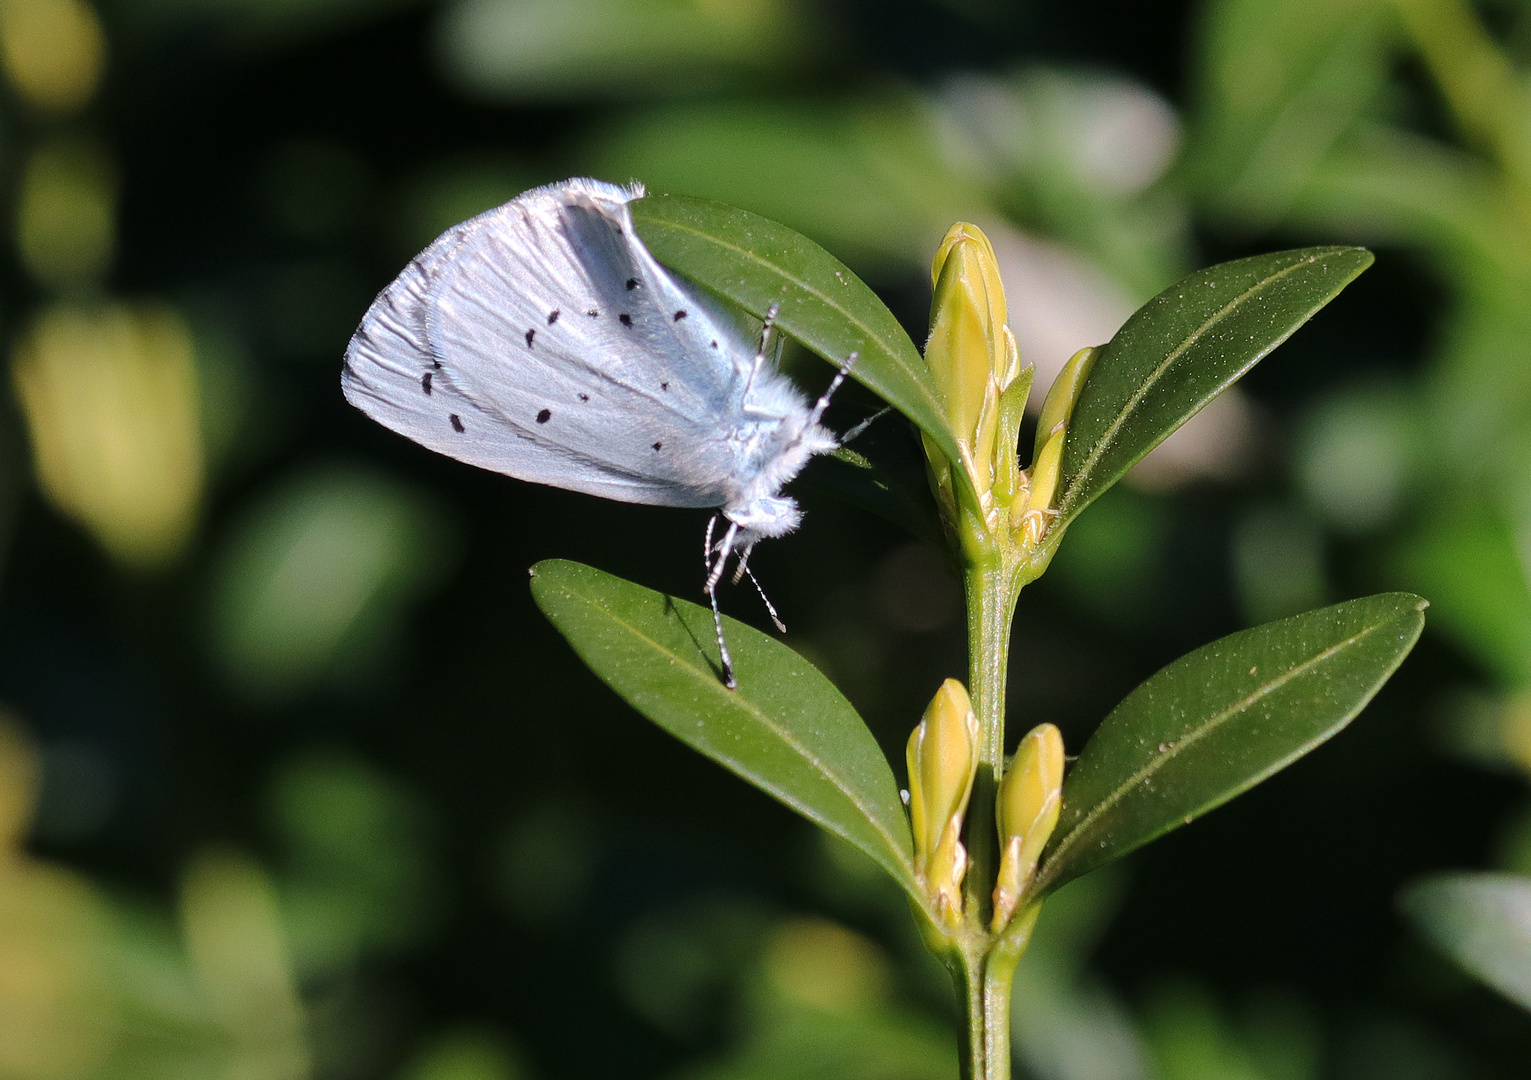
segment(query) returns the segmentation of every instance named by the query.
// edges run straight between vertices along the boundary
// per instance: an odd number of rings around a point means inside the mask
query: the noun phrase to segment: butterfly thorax
[[[833,434],[811,419],[805,403],[789,384],[792,401],[782,414],[771,417],[762,416],[737,433],[741,440],[737,476],[740,481],[721,506],[725,517],[742,528],[746,545],[761,539],[779,537],[796,529],[803,514],[795,500],[779,492],[799,473],[814,455],[835,449],[839,445]]]

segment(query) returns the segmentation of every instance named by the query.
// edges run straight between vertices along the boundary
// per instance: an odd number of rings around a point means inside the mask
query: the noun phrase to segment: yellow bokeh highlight
[[[226,849],[203,852],[187,868],[180,893],[181,939],[133,904],[121,909],[84,877],[28,855],[21,843],[35,808],[40,770],[38,752],[26,732],[0,707],[0,1080],[124,1080],[153,1077],[215,1077],[221,1080],[306,1080],[313,1073],[303,1008],[272,881],[254,861]]]
[[[87,883],[69,872],[29,859],[19,846],[34,809],[40,765],[32,743],[8,716],[0,712],[0,1076],[10,1080],[79,1080],[96,1075],[116,1037],[117,1022],[105,962],[108,925],[104,908]]]
[[[94,305],[61,304],[43,312],[15,343],[12,354],[12,380],[30,431],[36,475],[42,491],[58,510],[87,528],[118,562],[140,569],[165,564],[182,550],[195,524],[204,478],[198,383],[192,337],[182,318],[165,307],[114,303]]]
[[[83,107],[92,98],[104,71],[107,53],[105,33],[94,9],[83,0],[0,0],[0,66],[10,87],[28,103],[47,112],[68,113]]]
[[[763,967],[770,984],[787,999],[809,1007],[835,1013],[861,1012],[875,1007],[887,998],[892,980],[885,957],[869,940],[846,928],[823,919],[799,919],[785,923],[773,932],[764,950]]]
[[[91,141],[67,137],[43,144],[29,156],[21,172],[16,209],[16,241],[23,265],[39,282],[59,288],[99,278],[109,267],[115,248],[116,172],[107,154]]]
[[[1499,720],[1501,742],[1509,760],[1531,779],[1531,690],[1514,695],[1504,704]]]
[[[310,1067],[303,1034],[303,1013],[273,886],[258,864],[232,851],[214,850],[197,857],[188,869],[182,885],[181,914],[188,955],[196,978],[220,1024],[236,1043],[234,1063],[226,1075],[248,1080],[303,1080]]]
[[[0,865],[9,859],[12,853],[18,851],[31,823],[40,783],[40,764],[30,742],[4,711],[0,709]]]

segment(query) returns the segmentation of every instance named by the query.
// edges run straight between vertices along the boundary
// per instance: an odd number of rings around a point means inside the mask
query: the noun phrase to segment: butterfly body
[[[718,544],[707,541],[710,597],[730,553],[744,560],[756,541],[795,530],[802,512],[781,490],[813,456],[836,448],[836,437],[818,422],[828,395],[813,406],[776,367],[764,337],[757,349],[719,302],[661,268],[635,233],[628,204],[644,189],[576,179],[535,189],[447,231],[415,259],[374,301],[348,346],[341,382],[347,400],[381,423],[439,453],[514,477],[627,502],[683,507],[716,507],[730,524]]]

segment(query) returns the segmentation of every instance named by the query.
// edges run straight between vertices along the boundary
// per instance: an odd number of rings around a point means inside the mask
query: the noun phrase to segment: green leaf
[[[1359,248],[1323,247],[1275,253],[1221,264],[1191,274],[1141,307],[1103,348],[1097,358],[1070,419],[1061,470],[1058,524],[1065,524],[1125,474],[1140,459],[1296,330],[1374,261],[1371,253]]]
[[[1408,886],[1399,896],[1400,907],[1432,942],[1471,973],[1526,1009],[1531,1009],[1531,879],[1507,874],[1460,873],[1435,876]]]
[[[787,646],[731,618],[724,621],[739,687],[728,691],[719,676],[712,612],[573,561],[549,560],[532,567],[532,593],[538,605],[589,667],[631,705],[657,725],[824,828],[862,849],[916,898],[910,833],[891,769],[869,730],[850,704],[819,671]]]
[[[944,418],[938,391],[920,353],[889,310],[857,276],[819,245],[784,225],[740,209],[705,200],[677,196],[652,196],[630,203],[636,228],[659,261],[722,295],[759,318],[774,304],[779,306],[776,325],[833,364],[840,365],[853,351],[859,355],[852,375],[925,431],[954,462],[962,458]]]
[[[1426,601],[1409,593],[1388,593],[1338,604],[1230,635],[1171,663],[1129,694],[1102,723],[1064,783],[1062,815],[1033,890],[1039,893],[1109,862],[1237,796],[1326,741],[1353,719],[1403,660],[1420,635]]]

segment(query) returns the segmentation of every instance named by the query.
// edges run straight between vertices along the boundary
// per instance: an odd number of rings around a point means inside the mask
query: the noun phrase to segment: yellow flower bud
[[[1001,859],[994,895],[993,930],[998,931],[1008,923],[1024,890],[1035,873],[1038,859],[1060,816],[1065,744],[1057,727],[1046,723],[1032,730],[1022,741],[1001,783],[996,804],[996,814],[1001,847]]]
[[[1024,542],[1032,546],[1038,545],[1047,531],[1048,518],[1056,516],[1052,503],[1056,491],[1061,465],[1062,452],[1066,435],[1066,425],[1060,425],[1041,450],[1031,471],[1030,487],[1024,502],[1016,508],[1020,513],[1016,521]]]
[[[1032,547],[1039,545],[1046,534],[1049,518],[1057,516],[1051,505],[1057,490],[1068,423],[1099,349],[1092,347],[1080,350],[1069,360],[1048,391],[1037,426],[1036,447],[1032,468],[1022,477],[1021,486],[1027,488],[1023,498],[1016,497],[1011,507],[1011,521],[1019,542]]]
[[[1034,365],[1028,364],[1002,393],[1000,401],[998,428],[995,441],[994,492],[999,503],[1009,506],[1026,484],[1026,479],[1020,468],[1017,453],[1019,433],[1035,372]]]
[[[961,885],[968,857],[959,837],[977,769],[979,725],[965,687],[956,679],[946,679],[911,736],[907,748],[911,822],[914,840],[916,873],[928,889],[943,920],[954,924],[961,912]]]
[[[1047,394],[1038,421],[1034,456],[1039,459],[1049,439],[1066,426],[1099,351],[1095,346],[1077,351],[1066,364],[1054,381]]]
[[[963,461],[958,463],[969,474],[986,512],[995,475],[995,437],[999,419],[1001,397],[1019,372],[1019,353],[1008,327],[1005,297],[992,245],[980,229],[968,223],[958,223],[948,231],[931,266],[934,292],[930,332],[925,351],[926,362],[941,393],[947,419],[953,429]]]

